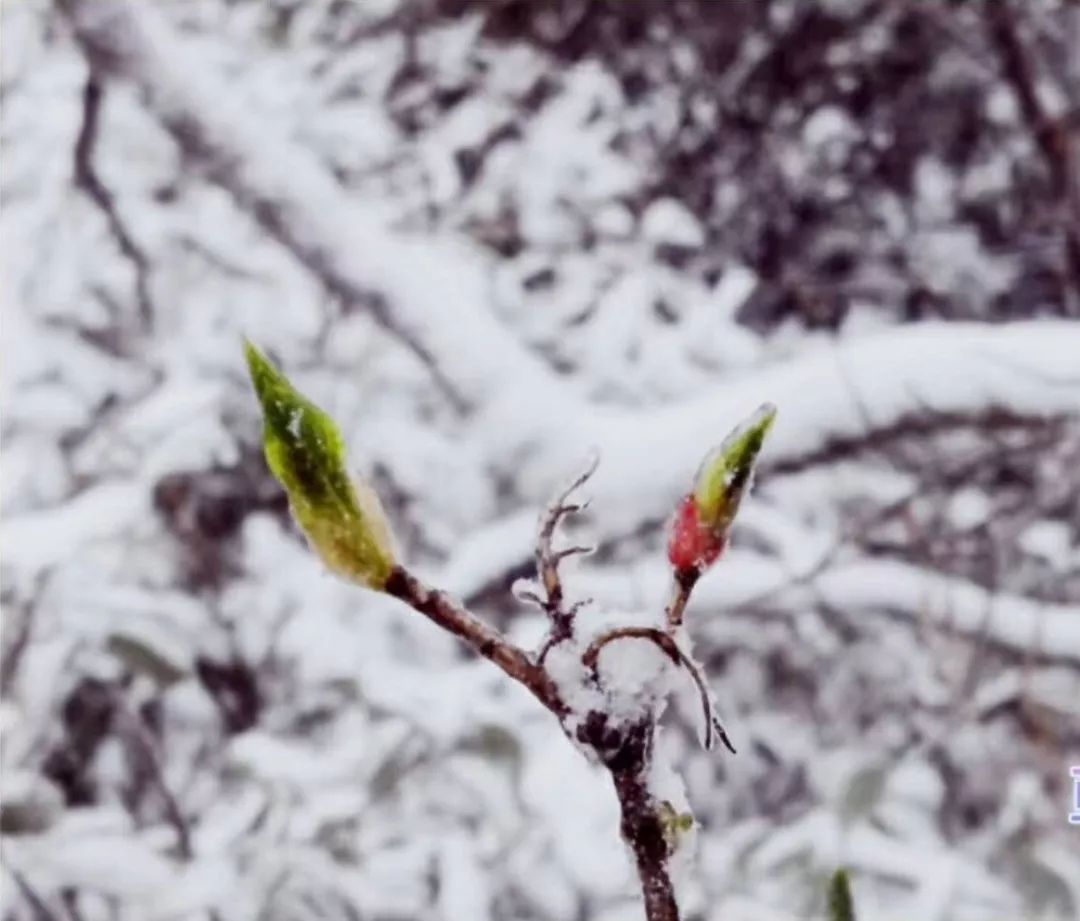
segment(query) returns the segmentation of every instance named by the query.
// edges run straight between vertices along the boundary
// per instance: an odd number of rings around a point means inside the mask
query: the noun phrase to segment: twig
[[[399,564],[393,570],[384,587],[384,592],[402,600],[443,628],[465,642],[473,651],[492,662],[511,678],[528,688],[544,706],[560,717],[566,714],[567,710],[550,676],[521,649],[445,593],[431,588]]]
[[[190,860],[193,855],[190,826],[185,817],[165,778],[163,769],[156,750],[155,742],[140,719],[130,711],[118,694],[115,699],[116,714],[120,720],[132,752],[140,758],[163,803],[166,818],[176,834],[178,853],[183,860]]]
[[[700,571],[695,568],[675,570],[672,597],[665,611],[666,620],[669,630],[674,629],[681,625],[690,596],[701,575]]]
[[[150,260],[129,232],[119,214],[114,197],[97,174],[93,165],[93,158],[98,136],[103,87],[92,69],[83,91],[83,116],[74,151],[74,179],[76,187],[84,191],[103,213],[122,254],[132,263],[135,273],[135,290],[141,324],[148,329],[153,322],[154,308],[149,286]]]
[[[163,803],[166,819],[176,834],[178,854],[183,860],[190,861],[194,855],[190,825],[166,780],[155,741],[140,718],[127,707],[118,694],[115,698],[115,712],[121,721],[121,729],[126,730],[126,736],[134,754],[140,757]],[[221,921],[221,913],[216,909],[209,909],[208,916],[211,921]]]
[[[38,921],[61,921],[59,916],[41,897],[21,872],[13,867],[6,861],[8,870],[22,895],[30,905],[34,918]]]
[[[628,734],[628,741],[619,752],[619,758],[609,765],[621,812],[621,829],[623,837],[633,852],[642,890],[648,921],[679,921],[679,912],[668,868],[669,847],[656,803],[644,779],[652,751],[655,728],[651,722],[644,722]]]
[[[559,564],[569,556],[591,552],[591,547],[574,546],[558,551],[553,549],[553,540],[558,524],[566,515],[580,511],[586,507],[587,503],[573,504],[568,501],[570,496],[594,474],[599,462],[599,454],[594,454],[589,460],[585,469],[553,497],[541,519],[535,554],[538,574],[547,596],[544,606],[553,622],[553,633],[569,635],[571,628],[571,613],[563,609],[563,588],[559,572]]]
[[[1075,153],[1067,125],[1063,120],[1052,118],[1046,111],[1037,91],[1037,79],[1017,30],[1013,12],[1006,0],[991,0],[986,5],[991,39],[1000,60],[1003,73],[1017,97],[1021,114],[1041,153],[1050,176],[1054,198],[1066,208],[1061,221],[1064,238],[1065,268],[1076,294],[1080,299],[1080,180],[1075,171]]]
[[[697,664],[685,654],[671,635],[657,628],[645,627],[623,627],[605,633],[593,640],[582,656],[582,662],[592,673],[594,679],[598,679],[598,661],[601,650],[611,642],[626,639],[641,639],[652,642],[659,648],[677,665],[687,670],[699,691],[705,723],[704,744],[710,751],[714,745],[714,731],[732,754],[736,752],[713,707],[705,681]]]
[[[0,697],[6,697],[11,693],[20,663],[32,637],[37,604],[37,600],[41,597],[45,580],[45,576],[39,576],[36,580],[31,598],[21,607],[21,612],[12,634],[10,625],[3,638],[7,640],[0,655]],[[12,604],[5,602],[10,618],[12,617]]]

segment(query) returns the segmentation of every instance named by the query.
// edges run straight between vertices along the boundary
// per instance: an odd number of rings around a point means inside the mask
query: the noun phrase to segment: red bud
[[[668,547],[668,558],[676,571],[685,571],[694,570],[701,572],[715,561],[723,551],[725,544],[724,538],[718,536],[709,528],[702,524],[697,503],[693,494],[688,494],[682,499],[677,507],[672,524]]]

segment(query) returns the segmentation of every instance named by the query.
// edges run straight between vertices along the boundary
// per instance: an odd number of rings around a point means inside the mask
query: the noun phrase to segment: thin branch
[[[1066,120],[1051,117],[1047,112],[1037,90],[1037,76],[1019,35],[1013,11],[1006,0],[991,0],[986,5],[991,39],[999,58],[1004,76],[1016,94],[1022,117],[1042,156],[1050,176],[1054,198],[1065,207],[1061,223],[1064,240],[1065,268],[1076,294],[1080,299],[1080,180],[1075,171],[1076,153]]]
[[[650,921],[679,921],[679,911],[672,882],[667,867],[669,848],[656,802],[644,779],[651,754],[655,729],[650,722],[637,727],[620,753],[623,757],[610,768],[621,812],[621,831],[634,856],[643,894],[646,916]]]
[[[190,860],[193,855],[190,826],[166,781],[163,768],[157,753],[157,745],[140,718],[130,711],[124,701],[117,694],[115,714],[120,717],[120,727],[130,747],[132,754],[141,760],[163,803],[166,818],[176,834],[178,853],[183,860]]]
[[[191,827],[167,781],[157,749],[157,743],[140,718],[128,708],[125,701],[117,694],[115,698],[115,713],[120,719],[120,729],[123,733],[133,755],[140,758],[163,804],[166,818],[176,834],[178,854],[183,860],[190,861],[194,856]],[[221,921],[220,911],[212,908],[208,913],[209,921]]]
[[[83,117],[74,150],[74,179],[76,187],[86,193],[102,212],[122,254],[131,262],[135,273],[135,290],[140,320],[144,328],[149,328],[153,322],[154,309],[149,282],[151,267],[150,260],[131,235],[120,216],[113,195],[97,174],[93,164],[94,153],[99,135],[100,110],[103,97],[103,86],[92,68],[83,92]]]
[[[36,921],[61,921],[59,916],[43,899],[20,871],[11,866],[9,861],[6,861],[8,870],[20,892],[30,906]]]
[[[476,653],[492,662],[511,678],[528,688],[546,708],[560,717],[567,712],[552,678],[521,649],[496,630],[482,621],[450,596],[427,585],[399,564],[394,568],[384,587],[386,593],[403,601],[464,642]]]
[[[666,622],[669,630],[673,630],[682,624],[686,607],[689,601],[691,594],[701,575],[700,570],[696,569],[680,569],[675,571],[672,590],[672,596],[665,611]]]
[[[1010,429],[1032,429],[1045,426],[1048,418],[1011,410],[1002,406],[990,408],[980,413],[939,412],[931,406],[906,414],[886,424],[870,421],[861,432],[823,438],[820,445],[800,456],[792,456],[772,462],[767,458],[763,460],[763,468],[772,475],[788,475],[800,473],[815,467],[828,466],[858,458],[869,452],[879,453],[893,445],[909,439],[924,438],[961,429],[970,429],[982,432]]]
[[[12,690],[19,666],[32,638],[38,598],[42,595],[45,576],[39,575],[35,580],[35,585],[31,597],[21,608],[21,612],[13,631],[10,622],[14,617],[11,603],[4,602],[8,611],[9,625],[3,636],[4,643],[0,655],[0,697],[8,697]]]
[[[697,664],[684,652],[671,635],[657,628],[645,627],[622,627],[606,632],[592,641],[582,656],[582,664],[591,671],[594,680],[598,680],[598,658],[603,648],[613,642],[626,639],[642,639],[653,643],[665,653],[675,665],[682,667],[689,673],[699,692],[705,724],[704,743],[706,750],[711,750],[715,744],[714,731],[732,754],[736,752],[714,709],[705,680]]]
[[[571,635],[574,608],[565,609],[563,605],[564,592],[559,570],[560,563],[571,555],[591,553],[592,547],[574,546],[556,551],[553,546],[556,530],[562,518],[585,508],[587,503],[569,503],[569,497],[595,474],[599,461],[599,454],[594,454],[589,460],[584,470],[556,494],[549,503],[541,519],[535,553],[538,576],[546,594],[546,601],[540,602],[552,620],[551,645]]]
[[[537,661],[540,665],[544,664],[550,650],[572,637],[572,624],[578,612],[586,605],[592,602],[593,598],[587,598],[573,604],[566,613],[566,622],[570,627],[564,631],[552,630],[545,639],[537,656]]]
[[[359,208],[321,163],[292,139],[265,122],[254,128],[245,104],[218,75],[207,72],[165,18],[159,5],[118,0],[56,0],[94,71],[125,78],[140,90],[146,106],[172,137],[186,160],[199,166],[203,175],[230,195],[237,206],[286,249],[330,293],[344,304],[362,307],[421,361],[457,410],[479,410],[504,399],[511,388],[517,394],[541,393],[560,404],[570,396],[569,386],[527,348],[486,307],[487,277],[463,242],[391,231],[377,209]]]

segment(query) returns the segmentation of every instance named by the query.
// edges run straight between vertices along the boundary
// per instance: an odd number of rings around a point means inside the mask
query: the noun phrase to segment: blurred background
[[[241,358],[247,334],[343,426],[357,469],[382,495],[404,560],[528,646],[544,626],[509,590],[530,569],[535,518],[547,495],[596,447],[602,462],[576,535],[598,546],[568,577],[569,594],[630,611],[664,604],[664,523],[704,452],[762,400],[777,402],[780,416],[728,555],[698,588],[687,621],[739,755],[698,751],[693,700],[676,700],[666,720],[698,822],[698,853],[682,884],[687,918],[789,921],[821,917],[825,875],[847,863],[864,919],[1070,919],[1080,916],[1080,828],[1068,825],[1080,730],[1080,5],[1062,0],[962,3],[903,0],[528,0],[6,0],[2,8],[3,466],[2,840],[4,921],[623,920],[642,917],[610,789],[527,694],[403,605],[334,581],[305,547],[261,458],[260,423]]]

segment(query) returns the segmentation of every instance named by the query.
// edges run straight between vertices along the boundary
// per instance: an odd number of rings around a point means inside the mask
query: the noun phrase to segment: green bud
[[[680,813],[669,800],[663,800],[658,804],[657,814],[660,821],[662,833],[670,855],[677,850],[682,839],[694,826],[694,817],[689,813]]]
[[[830,879],[828,890],[828,921],[855,921],[856,916],[847,873],[845,869],[838,869]]]
[[[709,453],[699,469],[694,490],[694,498],[700,525],[715,534],[726,534],[737,513],[741,500],[751,484],[754,467],[766,436],[776,416],[776,407],[770,403],[765,403],[728,435],[721,445]]]
[[[371,588],[382,589],[394,565],[389,530],[380,503],[372,490],[363,483],[354,483],[347,472],[344,440],[332,419],[295,389],[285,376],[250,342],[245,342],[245,352],[253,385],[262,408],[264,424],[264,448],[268,466],[286,490],[293,515],[323,562],[336,574]]]

